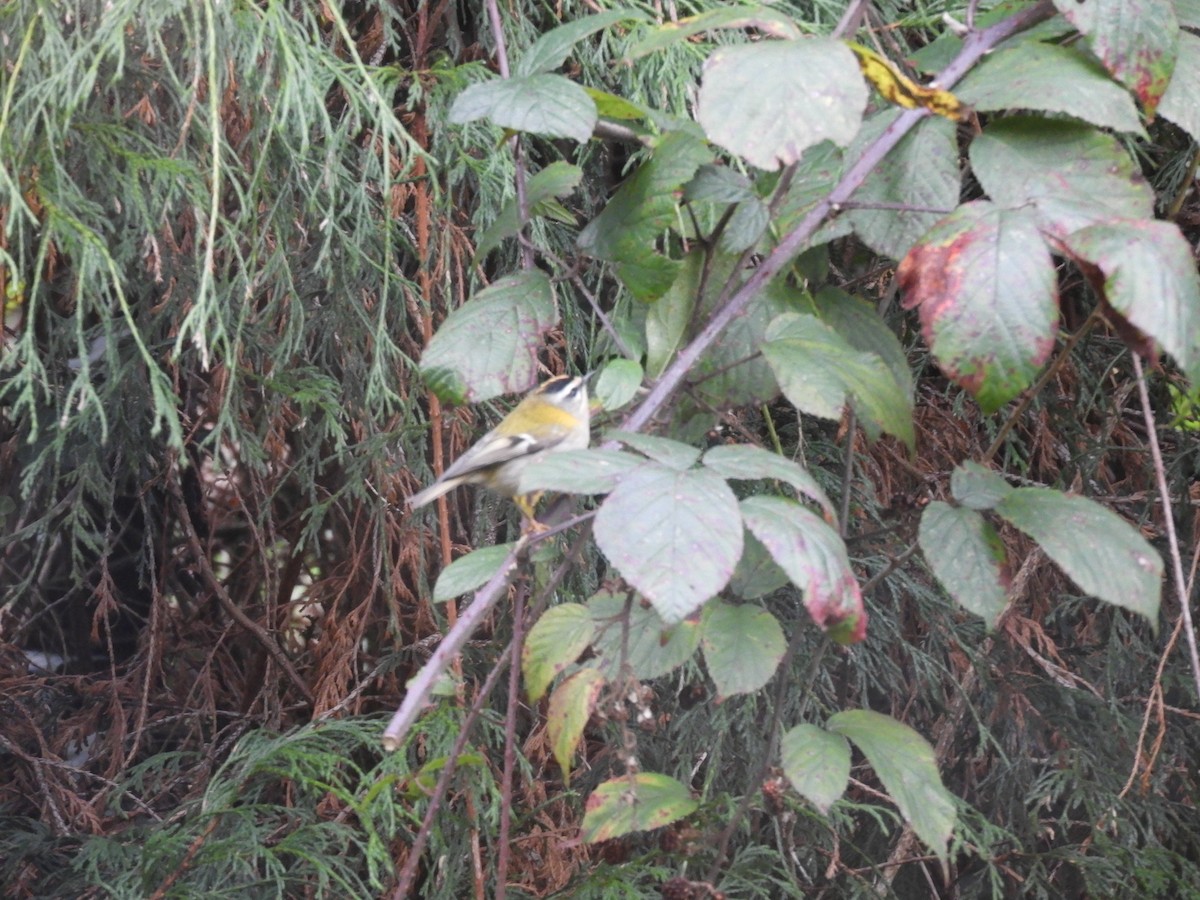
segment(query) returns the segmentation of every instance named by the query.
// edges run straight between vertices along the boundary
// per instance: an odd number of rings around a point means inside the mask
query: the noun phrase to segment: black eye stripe
[[[565,375],[554,377],[541,385],[538,392],[542,394],[561,394],[563,399],[573,399],[579,396],[581,391],[584,387],[584,381]],[[569,390],[564,390],[569,386],[571,386]]]

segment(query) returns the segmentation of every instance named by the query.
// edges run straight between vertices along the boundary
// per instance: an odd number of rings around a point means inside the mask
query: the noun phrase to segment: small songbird
[[[434,483],[410,497],[407,502],[410,508],[419,508],[463,484],[481,484],[500,494],[511,497],[528,521],[535,522],[532,508],[538,497],[518,496],[520,476],[529,464],[549,452],[587,448],[590,438],[590,410],[585,376],[570,377],[565,375],[552,378],[540,385],[524,398],[504,419],[450,465]]]

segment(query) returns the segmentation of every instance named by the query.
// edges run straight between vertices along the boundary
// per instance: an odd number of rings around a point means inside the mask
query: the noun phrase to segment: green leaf
[[[1100,127],[1145,136],[1137,109],[1128,92],[1114,82],[1093,57],[1073,47],[1026,40],[1011,47],[999,50],[985,57],[981,65],[970,73],[956,89],[958,97],[980,112],[988,112],[1024,109],[1064,114]]]
[[[888,154],[886,164],[875,167],[852,197],[854,204],[866,204],[867,208],[852,207],[844,214],[863,242],[880,254],[900,260],[918,239],[957,205],[960,191],[959,157],[955,124],[944,117],[930,117],[921,122]],[[848,160],[856,160],[901,114],[902,110],[889,108],[869,118],[846,154]],[[871,203],[894,206],[898,204],[912,209],[868,208]]]
[[[954,469],[951,478],[951,495],[966,507],[976,510],[991,510],[1013,489],[1002,476],[973,461],[965,461]]]
[[[718,702],[732,695],[757,691],[771,679],[786,649],[786,642],[780,623],[770,612],[753,605],[732,605],[719,599],[706,605],[702,622],[701,644],[707,670],[718,690]]]
[[[772,280],[743,314],[735,318],[717,340],[704,352],[691,371],[696,383],[693,389],[701,400],[718,409],[769,401],[778,395],[779,388],[770,365],[759,355],[766,328],[777,315],[798,309],[804,295],[781,278]],[[690,326],[682,336],[692,339],[715,312],[725,282],[738,273],[739,256],[721,251],[706,259],[704,252],[696,251],[685,258],[680,276],[664,299],[676,306],[671,315],[688,311],[686,320],[679,314],[680,325]],[[657,321],[657,311],[652,309],[647,322],[648,338],[652,321]],[[682,301],[677,293],[685,294],[688,299]]]
[[[537,381],[537,355],[543,345],[543,336],[559,322],[553,291],[547,275],[535,270],[498,279],[448,315],[426,348],[421,360],[421,370],[426,379],[447,377],[438,370],[450,370],[463,385],[463,397],[475,403],[501,394],[525,392]]]
[[[991,198],[1001,206],[1016,207],[1035,202],[1041,228],[1060,239],[1087,225],[1115,217],[1152,218],[1155,195],[1124,146],[1114,137],[1077,123],[1049,121],[1030,117],[1011,117],[994,122],[970,144],[970,157],[975,174]]]
[[[1200,282],[1190,244],[1174,223],[1161,221],[1125,220],[1091,226],[1068,236],[1063,245],[1111,307],[1138,330],[1149,335],[1172,356],[1194,384],[1200,382]]]
[[[516,65],[514,75],[526,76],[549,72],[561,66],[577,43],[595,33],[625,20],[644,20],[646,16],[636,11],[625,9],[598,13],[569,22],[542,33],[521,57]]]
[[[693,657],[700,641],[700,627],[698,621],[686,620],[674,625],[667,625],[649,604],[635,597],[631,604],[627,626],[624,620],[626,595],[600,591],[589,600],[588,607],[595,626],[593,646],[597,658],[592,662],[612,683],[624,678],[622,660],[636,679],[648,682],[677,668]]]
[[[522,670],[529,701],[535,703],[541,698],[554,678],[575,661],[590,644],[594,636],[595,628],[588,607],[581,604],[565,603],[548,609],[530,629],[522,648]]]
[[[762,235],[769,222],[769,209],[754,190],[749,180],[743,175],[726,166],[708,165],[700,168],[691,182],[685,187],[684,198],[693,204],[706,203],[718,206],[722,215],[729,204],[737,204],[721,233],[720,244],[721,249],[732,254],[739,253],[755,244]]]
[[[518,487],[522,494],[543,490],[577,494],[606,494],[614,488],[621,477],[645,463],[643,458],[617,450],[590,448],[581,450],[563,451],[547,454],[529,464],[521,474]]]
[[[879,355],[857,351],[830,327],[812,315],[788,313],[776,318],[766,330],[762,351],[788,400],[805,412],[833,420],[840,419],[847,399],[851,402],[866,432],[875,439],[882,430],[894,435],[911,448],[915,440],[912,422],[911,399]]]
[[[827,721],[826,730],[844,736],[856,745],[876,772],[881,782],[917,836],[941,859],[946,860],[949,841],[956,822],[955,798],[943,787],[932,747],[922,736],[907,726],[887,716],[868,710],[849,710],[834,715]]]
[[[598,118],[594,102],[580,86],[560,75],[542,74],[504,79],[494,79],[469,86],[455,99],[449,114],[450,123],[463,124],[484,119],[504,129],[541,135],[550,138],[569,138],[583,144],[590,138]]]
[[[716,164],[707,164],[699,168],[692,180],[688,182],[684,190],[684,198],[690,202],[705,201],[723,204],[729,204],[759,199],[749,179],[744,175],[724,165]]]
[[[954,507],[940,501],[933,501],[922,511],[919,532],[919,542],[923,553],[937,579],[956,602],[969,611],[985,619],[989,628],[994,627],[1007,602],[1005,587],[1007,581],[1003,569],[1005,555],[1003,545],[992,526],[975,510]]]
[[[1171,80],[1158,108],[1158,113],[1187,132],[1194,141],[1200,141],[1200,91],[1196,90],[1200,82],[1200,38],[1189,32],[1180,32],[1179,39],[1178,56]]]
[[[815,725],[801,723],[788,731],[781,738],[781,763],[784,774],[796,790],[822,813],[827,814],[832,804],[842,796],[848,783],[851,767],[851,756],[849,744],[844,737],[830,733]]]
[[[931,230],[903,259],[897,273],[906,308],[918,308],[924,336],[943,371],[975,396],[984,411],[991,414],[1022,391],[1030,382],[1053,350],[1058,314],[1055,268],[1031,211],[1002,209],[986,201],[974,201],[960,207]]]
[[[1142,615],[1157,630],[1163,571],[1163,564],[1159,555],[1134,527],[1106,508],[1084,497],[1068,495],[1046,488],[1016,488],[996,506],[996,512],[1039,544],[1045,553],[1086,593],[1104,601]]]
[[[964,38],[947,28],[940,33],[935,40],[916,51],[906,55],[906,60],[920,72],[937,73],[947,67],[962,50]],[[1002,49],[1014,43],[1030,40],[1056,41],[1069,34],[1074,34],[1074,29],[1060,17],[1053,16],[1021,32],[999,45]],[[1027,0],[1002,0],[990,9],[978,9],[974,22],[976,31],[980,31],[1010,17],[1023,6]]]
[[[700,261],[698,254],[690,254],[681,266],[673,283],[658,300],[646,308],[645,331],[647,354],[646,362],[647,372],[651,379],[657,379],[668,366],[684,342],[697,300]]]
[[[789,577],[774,561],[770,554],[758,539],[751,533],[746,533],[744,540],[743,554],[728,585],[728,590],[736,596],[748,600],[758,599],[773,593],[789,583]]]
[[[474,590],[484,584],[497,573],[515,546],[515,542],[478,548],[452,562],[441,571],[435,585],[433,596],[434,602],[444,602]]]
[[[698,805],[686,786],[668,776],[652,773],[638,773],[602,782],[588,798],[582,826],[583,840],[589,844],[621,837],[637,831],[654,830],[693,813]]]
[[[658,144],[650,161],[642,165],[621,187],[598,216],[585,227],[577,239],[581,250],[594,257],[614,263],[618,274],[634,296],[645,301],[655,300],[670,288],[679,268],[679,263],[659,254],[656,249],[658,238],[677,223],[677,202],[675,194],[693,175],[698,167],[712,159],[712,151],[697,137],[682,131],[673,131],[666,134]]]
[[[700,456],[700,450],[690,445],[674,440],[653,435],[632,432],[612,431],[605,435],[606,439],[615,439],[640,452],[661,464],[675,469],[684,470],[693,466]]]
[[[553,162],[527,180],[526,185],[527,205],[531,218],[543,217],[558,218],[555,198],[567,196],[577,188],[582,176],[582,169],[564,162]],[[480,259],[506,239],[517,235],[520,229],[518,202],[513,198],[506,202],[491,225],[479,234],[476,246],[475,258]]]
[[[597,380],[594,393],[601,402],[604,409],[609,411],[619,409],[631,401],[641,386],[644,374],[641,365],[635,361],[627,359],[613,359],[603,368]]]
[[[1175,62],[1179,29],[1171,0],[1054,0],[1055,5],[1065,18],[1085,36],[1089,46],[1108,71],[1134,93],[1149,116],[1153,116],[1155,109],[1169,82]]]
[[[800,38],[802,34],[791,19],[785,14],[765,6],[752,4],[716,9],[662,24],[652,28],[626,51],[625,61],[632,61],[649,54],[666,48],[708,31],[723,29],[746,29],[753,28],[773,37],[793,39]]]
[[[719,445],[708,450],[704,455],[703,464],[727,479],[748,480],[777,480],[789,484],[801,494],[817,503],[830,521],[836,520],[836,511],[826,494],[810,473],[802,466],[777,454],[758,447],[747,445]]]
[[[804,152],[792,179],[782,197],[771,204],[775,210],[771,231],[773,235],[781,237],[794,230],[811,211],[814,206],[825,199],[841,177],[843,166],[843,152],[830,141],[826,141]],[[801,251],[818,246],[851,233],[852,227],[846,216],[837,216],[823,224]]]
[[[705,64],[696,117],[713,143],[743,157],[757,167],[771,171],[798,161],[805,150],[828,139],[843,147],[852,141],[860,126],[868,92],[853,53],[840,41],[824,38],[809,38],[797,41],[777,41],[722,47],[713,52]]]
[[[770,212],[767,204],[756,198],[738,204],[730,217],[724,230],[720,236],[718,245],[721,250],[730,253],[740,253],[756,245],[765,232],[770,221]]]
[[[608,560],[649,601],[667,624],[680,622],[726,585],[742,552],[743,534],[737,500],[724,480],[707,469],[678,470],[650,462],[625,476],[602,504],[593,524],[597,543]]]
[[[812,306],[819,318],[836,332],[854,349],[879,356],[888,367],[906,396],[913,397],[913,378],[907,355],[899,340],[876,311],[872,303],[834,287],[824,287],[811,299]]]
[[[603,675],[595,668],[584,668],[568,677],[552,692],[547,713],[547,728],[554,755],[563,773],[564,783],[569,783],[571,760],[606,682]]]
[[[741,512],[747,528],[767,549],[796,586],[802,589],[806,608],[816,624],[843,644],[860,640],[865,636],[867,620],[860,588],[850,567],[844,542],[834,530],[816,515],[792,501],[776,497],[755,496],[741,501]]]
[[[652,118],[652,113],[648,107],[625,98],[593,87],[585,86],[585,90],[595,103],[600,117],[622,121],[638,121]]]

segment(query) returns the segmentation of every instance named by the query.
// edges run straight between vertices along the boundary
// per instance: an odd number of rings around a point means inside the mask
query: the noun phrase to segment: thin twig
[[[848,415],[846,439],[846,456],[842,480],[842,493],[839,514],[838,530],[841,537],[845,539],[847,532],[851,501],[854,467],[854,446],[857,430],[857,419],[854,409],[850,408]]]
[[[859,30],[867,13],[870,0],[855,0],[849,3],[833,32],[833,37],[843,37],[852,36]]]
[[[565,278],[570,280],[585,298],[601,323],[603,328],[618,350],[625,358],[636,361],[638,357],[619,334],[593,292],[587,288],[578,271],[578,265],[568,265],[566,261],[547,248],[537,247],[524,235],[518,235],[518,239],[523,246],[527,245],[555,266],[566,273]]]
[[[409,731],[432,694],[435,685],[477,628],[502,595],[521,556],[532,544],[591,519],[594,514],[590,512],[571,519],[540,534],[529,536],[521,541],[508,555],[492,578],[476,593],[474,599],[417,674],[409,682],[404,699],[389,723],[382,737],[383,748],[387,751],[395,751],[401,747]]]
[[[214,571],[208,555],[205,551],[175,479],[167,478],[167,485],[173,496],[179,519],[182,524],[195,563],[202,577],[226,613],[239,625],[267,652],[310,705],[315,701],[310,688],[294,667],[284,651],[265,629],[248,615],[235,603]]]
[[[432,831],[434,822],[439,814],[451,781],[467,743],[471,729],[481,712],[484,705],[505,669],[511,655],[512,647],[511,642],[501,653],[489,675],[480,688],[454,743],[429,801],[429,805],[420,827],[408,851],[409,855],[391,897],[398,900],[411,896],[419,862]]]
[[[445,797],[472,728],[482,711],[484,705],[512,657],[514,646],[511,640],[501,653],[492,670],[477,693],[436,784],[420,828],[409,850],[409,856],[391,895],[394,900],[401,900],[410,896],[418,865]],[[530,617],[537,618],[568,572],[577,564],[585,543],[590,535],[590,529],[585,527],[575,541],[532,605]]]
[[[523,233],[529,220],[529,208],[526,187],[526,175],[520,139],[518,135],[514,135],[508,142],[513,154],[514,162],[514,181],[518,212],[519,231]],[[493,37],[496,45],[497,64],[501,78],[506,80],[511,76],[501,15],[496,0],[485,0]],[[534,257],[529,247],[523,241],[520,245],[521,267],[527,271],[534,267]]]
[[[1131,355],[1150,447],[1156,480],[1163,507],[1163,516],[1171,565],[1171,572],[1182,615],[1197,699],[1200,700],[1200,661],[1190,609],[1190,602],[1174,520],[1165,468],[1157,436],[1156,424],[1151,406],[1143,368],[1139,354],[1135,352]]]
[[[513,664],[510,668],[505,726],[504,757],[501,787],[500,823],[496,872],[495,899],[501,900],[505,898],[510,855],[510,832],[512,813],[512,798],[516,759],[516,719],[520,701],[520,683],[521,667]],[[524,644],[525,588],[524,582],[517,590],[514,604],[512,646],[513,655],[519,659]]]
[[[747,790],[722,832],[718,841],[717,852],[706,876],[706,882],[714,884],[728,855],[729,844],[759,791],[777,751],[780,736],[782,713],[793,684],[786,675],[803,639],[805,627],[798,622],[793,625],[792,637],[776,671],[777,680],[771,720],[764,751]],[[808,684],[810,684],[829,644],[826,639],[815,651],[810,662]],[[807,684],[803,688],[807,696]]]
[[[1066,339],[1062,350],[1052,363],[1024,393],[1017,405],[1009,414],[990,445],[983,454],[982,461],[989,461],[994,457],[1013,428],[1049,381],[1058,374],[1078,343],[1091,329],[1099,318],[1099,306],[1097,306],[1081,326]]]

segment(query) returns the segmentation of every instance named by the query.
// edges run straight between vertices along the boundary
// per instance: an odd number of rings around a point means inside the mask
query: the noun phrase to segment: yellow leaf
[[[885,99],[904,108],[925,108],[938,115],[957,121],[964,119],[969,109],[950,91],[919,85],[904,75],[888,60],[873,51],[859,44],[847,42],[847,46],[856,56],[863,75]]]

